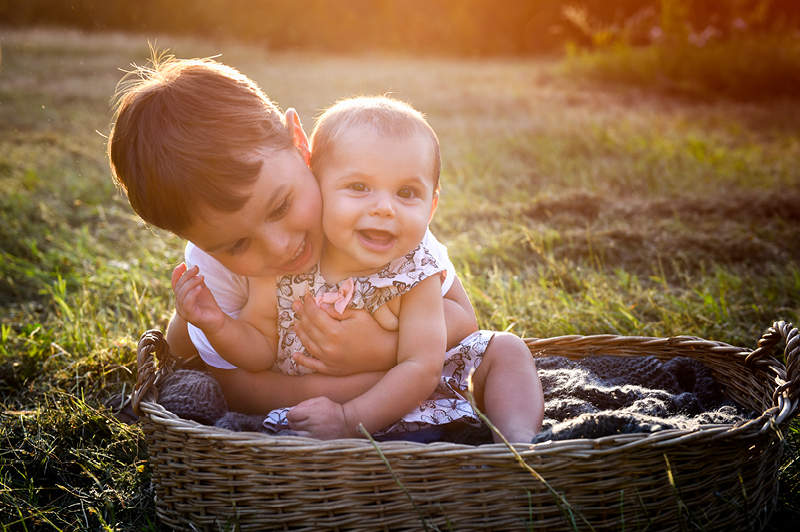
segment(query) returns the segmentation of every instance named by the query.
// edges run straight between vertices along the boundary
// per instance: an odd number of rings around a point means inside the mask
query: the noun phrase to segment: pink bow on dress
[[[328,304],[332,304],[338,313],[342,314],[353,297],[354,291],[354,282],[352,276],[342,282],[337,292],[326,293],[320,296],[315,296],[314,299],[318,306],[321,307],[323,303]]]

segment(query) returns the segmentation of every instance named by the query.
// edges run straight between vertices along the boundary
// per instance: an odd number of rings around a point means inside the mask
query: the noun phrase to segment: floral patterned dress
[[[342,308],[366,309],[372,313],[388,301],[408,291],[429,276],[446,274],[422,243],[412,252],[391,262],[374,275],[348,279],[336,284],[327,284],[320,274],[318,265],[303,274],[279,277],[276,288],[277,295],[279,344],[277,358],[272,370],[298,375],[312,371],[295,363],[291,354],[305,349],[292,329],[297,317],[292,310],[292,303],[308,294],[312,295],[318,303],[322,301],[333,303],[341,313]],[[446,353],[441,379],[434,393],[414,410],[395,423],[372,435],[377,438],[421,431],[455,422],[481,427],[481,422],[466,398],[469,374],[481,364],[483,354],[493,334],[489,331],[479,331],[466,338]],[[288,407],[271,411],[263,425],[274,434],[291,434],[286,417]]]

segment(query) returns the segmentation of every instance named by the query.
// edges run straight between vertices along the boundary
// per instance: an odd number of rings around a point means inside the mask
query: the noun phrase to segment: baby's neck
[[[319,268],[320,274],[327,283],[334,284],[350,277],[360,277],[374,274],[381,270],[386,264],[376,268],[372,267],[368,267],[358,262],[351,257],[332,249],[334,246],[325,245],[320,259]]]

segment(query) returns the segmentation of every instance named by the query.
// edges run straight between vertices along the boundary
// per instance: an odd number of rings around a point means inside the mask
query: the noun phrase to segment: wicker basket
[[[571,336],[525,340],[535,357],[559,355],[574,359],[595,355],[634,357],[653,355],[662,360],[681,355],[697,359],[711,369],[728,397],[762,415],[740,425],[707,425],[699,431],[671,430],[653,434],[633,434],[515,446],[518,456],[503,444],[472,446],[443,443],[386,442],[377,444],[357,439],[320,441],[304,438],[233,432],[178,418],[158,404],[155,382],[179,366],[159,331],[146,331],[138,347],[139,378],[132,403],[142,417],[160,521],[179,530],[295,530],[299,531],[380,530],[635,530],[760,530],[776,505],[783,434],[797,412],[800,336],[790,323],[778,322],[763,337],[755,351],[693,337]],[[769,353],[782,338],[786,341],[785,366]]]

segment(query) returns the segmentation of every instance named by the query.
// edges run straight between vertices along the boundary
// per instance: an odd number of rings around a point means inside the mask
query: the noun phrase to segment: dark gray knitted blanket
[[[549,357],[536,359],[545,397],[545,417],[542,430],[534,442],[583,438],[593,438],[626,433],[652,433],[670,429],[694,430],[705,424],[731,424],[754,417],[752,413],[724,396],[710,370],[696,360],[685,357],[677,357],[663,362],[652,356],[628,358],[605,356],[598,356],[572,361],[564,357]]]
[[[752,413],[723,396],[710,370],[694,359],[679,356],[663,363],[653,356],[628,358],[604,356],[595,356],[572,362],[564,357],[548,357],[536,359],[545,398],[545,417],[542,431],[533,442],[599,437],[627,433],[651,433],[674,428],[693,430],[704,424],[731,424],[754,417]],[[159,404],[180,417],[231,430],[264,432],[263,416],[250,416],[229,411],[219,386],[209,374],[192,370],[179,370],[165,380],[159,388]],[[441,441],[472,444],[491,443],[491,435],[487,429],[476,429],[457,423],[413,434],[413,440],[422,442]]]

